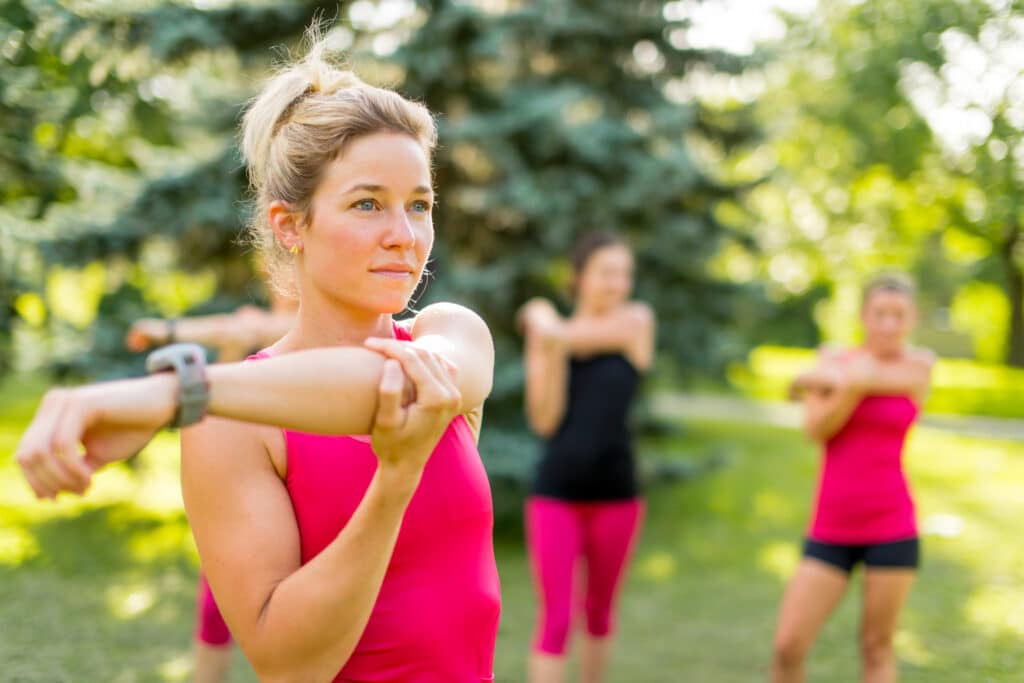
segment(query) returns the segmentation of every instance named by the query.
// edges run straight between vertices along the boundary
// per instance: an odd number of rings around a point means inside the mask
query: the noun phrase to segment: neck
[[[863,349],[878,360],[883,361],[888,361],[897,360],[905,354],[906,345],[904,344],[897,348],[883,348],[866,340],[862,346]]]
[[[392,316],[349,306],[320,297],[312,296],[302,296],[293,327],[274,347],[276,352],[281,353],[336,346],[361,346],[368,337],[393,337]]]
[[[612,310],[606,307],[602,307],[586,301],[577,301],[574,307],[573,314],[574,317],[599,317],[608,313]]]

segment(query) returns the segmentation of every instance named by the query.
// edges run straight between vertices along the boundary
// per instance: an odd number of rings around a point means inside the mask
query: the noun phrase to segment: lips
[[[412,267],[405,263],[389,263],[370,269],[371,273],[394,279],[402,279],[410,277],[414,271]]]

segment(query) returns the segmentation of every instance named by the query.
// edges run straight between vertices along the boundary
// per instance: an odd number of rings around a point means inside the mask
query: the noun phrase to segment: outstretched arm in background
[[[232,313],[189,317],[171,320],[155,318],[143,318],[133,323],[126,336],[125,343],[130,350],[139,352],[174,341],[191,342],[218,349],[219,361],[229,362],[243,359],[252,350],[271,344],[285,334],[291,327],[294,321],[294,313],[290,311],[269,312],[254,306],[244,306]]]

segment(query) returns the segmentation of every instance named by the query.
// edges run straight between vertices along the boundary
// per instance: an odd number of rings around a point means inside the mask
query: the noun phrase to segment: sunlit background
[[[420,304],[450,298],[479,310],[494,331],[500,357],[481,448],[494,487],[504,611],[496,661],[497,681],[522,681],[534,606],[522,543],[519,507],[537,447],[522,423],[520,349],[512,318],[517,305],[536,293],[567,303],[568,248],[579,233],[597,226],[628,234],[638,253],[638,293],[659,312],[659,360],[638,419],[651,514],[622,603],[622,637],[611,680],[628,682],[764,680],[781,587],[797,561],[818,465],[815,448],[798,433],[795,409],[781,404],[786,385],[822,342],[856,343],[861,282],[881,268],[906,270],[920,285],[921,322],[916,340],[941,354],[924,424],[913,434],[907,462],[918,496],[926,559],[896,640],[904,681],[1018,681],[1024,668],[1024,554],[1017,539],[1024,510],[1024,207],[1024,5],[1008,0],[537,0],[361,0],[338,4],[285,0],[0,0],[0,455],[0,681],[187,681],[197,558],[180,502],[176,435],[164,434],[138,458],[101,474],[87,497],[37,504],[7,458],[46,385],[139,373],[142,361],[123,348],[124,330],[140,315],[179,316],[268,303],[252,253],[237,240],[246,218],[245,181],[234,138],[239,112],[276,60],[299,48],[302,32],[319,10],[330,26],[330,42],[364,78],[424,101],[439,117],[441,143],[435,165],[438,245]],[[828,626],[811,660],[811,680],[844,681],[857,677],[857,601],[848,599]],[[239,655],[232,681],[256,680]]]

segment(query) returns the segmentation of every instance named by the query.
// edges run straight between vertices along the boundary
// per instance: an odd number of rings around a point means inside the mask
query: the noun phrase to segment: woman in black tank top
[[[602,681],[612,642],[614,603],[643,514],[643,503],[638,497],[632,441],[626,421],[642,374],[649,366],[653,357],[654,315],[646,304],[629,300],[633,281],[633,254],[622,239],[606,232],[584,236],[573,253],[575,306],[572,316],[563,320],[549,301],[534,298],[521,309],[519,321],[526,337],[526,414],[531,427],[544,441],[542,455],[526,508],[527,541],[540,604],[536,633],[529,661],[529,683],[558,683],[564,679],[566,646],[570,635],[576,562],[584,558],[587,571],[583,622],[586,627],[580,649],[579,671],[583,681]]]

